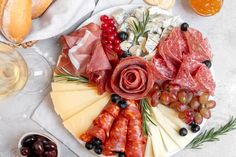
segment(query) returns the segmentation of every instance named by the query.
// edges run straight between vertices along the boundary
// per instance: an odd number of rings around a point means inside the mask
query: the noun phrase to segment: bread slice
[[[53,1],[54,0],[32,0],[32,18],[34,19],[40,17],[47,9],[51,4]]]

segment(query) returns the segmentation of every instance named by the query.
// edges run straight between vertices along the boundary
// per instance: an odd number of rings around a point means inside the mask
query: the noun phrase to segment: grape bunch
[[[204,92],[198,93],[186,90],[180,89],[179,85],[169,84],[169,82],[164,82],[161,88],[161,92],[159,98],[160,103],[169,107],[177,111],[178,113],[179,118],[185,122],[186,124],[190,124],[194,123],[200,125],[203,121],[204,118],[208,120],[211,116],[211,112],[210,110],[214,108],[216,106],[216,102],[213,100],[209,100],[210,95],[208,94],[210,93]]]

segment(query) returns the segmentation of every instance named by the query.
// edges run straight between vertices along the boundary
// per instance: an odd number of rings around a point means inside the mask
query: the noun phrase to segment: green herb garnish
[[[142,117],[142,127],[143,131],[145,134],[146,135],[151,135],[151,133],[149,129],[148,124],[149,122],[154,125],[156,126],[157,125],[155,121],[152,119],[151,108],[150,104],[148,103],[147,99],[144,99],[140,100],[141,111]]]
[[[149,12],[145,13],[147,14],[143,13],[143,20],[141,21],[132,21],[133,23],[131,26],[131,30],[134,34],[134,43],[138,44],[138,41],[139,37],[143,36],[143,37],[147,36],[148,31],[146,31],[146,27],[150,19]]]
[[[235,130],[236,130],[236,119],[235,117],[231,117],[229,121],[224,125],[217,129],[213,128],[204,132],[200,134],[195,138],[191,141],[191,142],[187,147],[187,148],[194,149],[201,149],[203,144],[204,143],[208,142],[212,142],[219,141],[219,136],[225,135],[229,132]]]

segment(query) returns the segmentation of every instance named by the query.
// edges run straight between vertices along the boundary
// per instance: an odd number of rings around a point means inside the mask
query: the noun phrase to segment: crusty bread
[[[34,19],[40,17],[47,9],[53,1],[54,0],[32,0],[32,18]]]
[[[0,0],[0,29],[1,31],[2,21],[2,17],[3,13],[7,0]]]
[[[175,2],[175,0],[144,0],[145,2],[151,5],[154,5],[159,7],[163,9],[170,9],[174,6]]]
[[[1,31],[4,36],[9,40],[16,43],[21,43],[28,34],[30,33],[32,25],[32,0],[7,0],[7,2],[4,8],[2,13],[1,24]]]

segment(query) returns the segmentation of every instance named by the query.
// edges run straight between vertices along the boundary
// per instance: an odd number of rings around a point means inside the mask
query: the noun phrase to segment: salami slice
[[[112,115],[106,112],[101,113],[94,121],[93,124],[99,127],[104,130],[104,131],[106,135],[106,137],[109,137],[109,133],[113,123],[115,119]]]
[[[128,121],[125,117],[121,116],[119,116],[113,126],[111,130],[109,139],[106,141],[105,145],[105,149],[106,149],[112,152],[125,152],[126,142],[127,129],[128,125]]]
[[[121,111],[124,113],[122,113],[128,120],[135,119],[141,119],[141,114],[137,104],[135,101],[127,101],[128,105],[129,106],[124,109],[126,110]]]
[[[110,114],[115,118],[119,115],[120,111],[120,107],[116,104],[111,102],[109,102],[109,104],[102,110],[108,112]]]
[[[80,136],[80,139],[84,141],[84,142],[88,142],[89,141],[93,138],[95,137],[99,139],[104,143],[106,138],[105,131],[101,128],[98,126],[92,126],[92,127],[88,129],[86,133]]]

